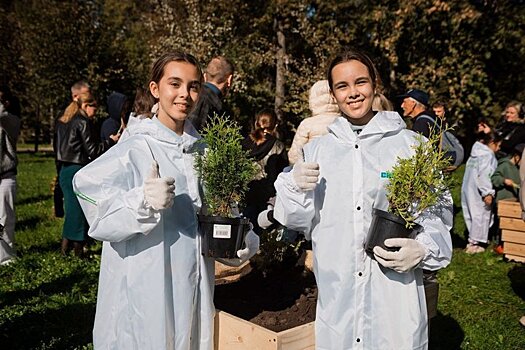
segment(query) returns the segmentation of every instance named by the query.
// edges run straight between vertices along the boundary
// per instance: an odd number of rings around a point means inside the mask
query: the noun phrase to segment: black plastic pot
[[[419,232],[421,232],[423,228],[420,224],[416,224],[411,228],[406,228],[406,221],[401,217],[379,209],[373,209],[372,214],[372,219],[365,245],[365,251],[373,258],[373,249],[375,246],[379,246],[386,250],[395,251],[399,248],[391,248],[384,245],[384,240],[391,238],[415,238]]]
[[[242,247],[245,235],[250,230],[249,219],[245,218],[232,218],[216,216],[198,215],[200,230],[202,236],[202,255],[215,258],[237,258],[236,252]]]

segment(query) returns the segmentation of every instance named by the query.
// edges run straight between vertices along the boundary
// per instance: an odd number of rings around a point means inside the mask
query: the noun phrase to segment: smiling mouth
[[[355,105],[363,102],[365,100],[358,100],[356,101],[352,101],[348,102],[348,105]]]

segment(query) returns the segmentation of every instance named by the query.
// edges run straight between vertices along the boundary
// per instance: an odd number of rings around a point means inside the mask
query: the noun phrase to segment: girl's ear
[[[149,84],[150,91],[154,98],[158,100],[159,98],[158,84],[156,82],[152,81]]]

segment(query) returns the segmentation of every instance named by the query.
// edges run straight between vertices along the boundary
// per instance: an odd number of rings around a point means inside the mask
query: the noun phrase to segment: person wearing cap
[[[430,131],[435,125],[439,125],[442,123],[436,124],[436,119],[432,112],[428,110],[429,95],[424,91],[417,89],[410,89],[405,94],[398,96],[403,99],[401,106],[403,110],[403,116],[413,118],[413,123],[412,130],[423,135],[428,138],[430,135]]]

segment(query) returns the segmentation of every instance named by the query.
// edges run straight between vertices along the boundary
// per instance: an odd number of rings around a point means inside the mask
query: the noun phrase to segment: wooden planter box
[[[525,223],[521,218],[521,207],[519,202],[510,200],[500,200],[498,203],[498,216],[500,220],[500,227],[502,234],[503,248],[505,257],[512,261],[525,262]]]
[[[217,310],[215,318],[214,343],[214,350],[315,350],[315,344],[314,322],[312,322],[283,331],[279,332],[275,332],[222,311]]]

